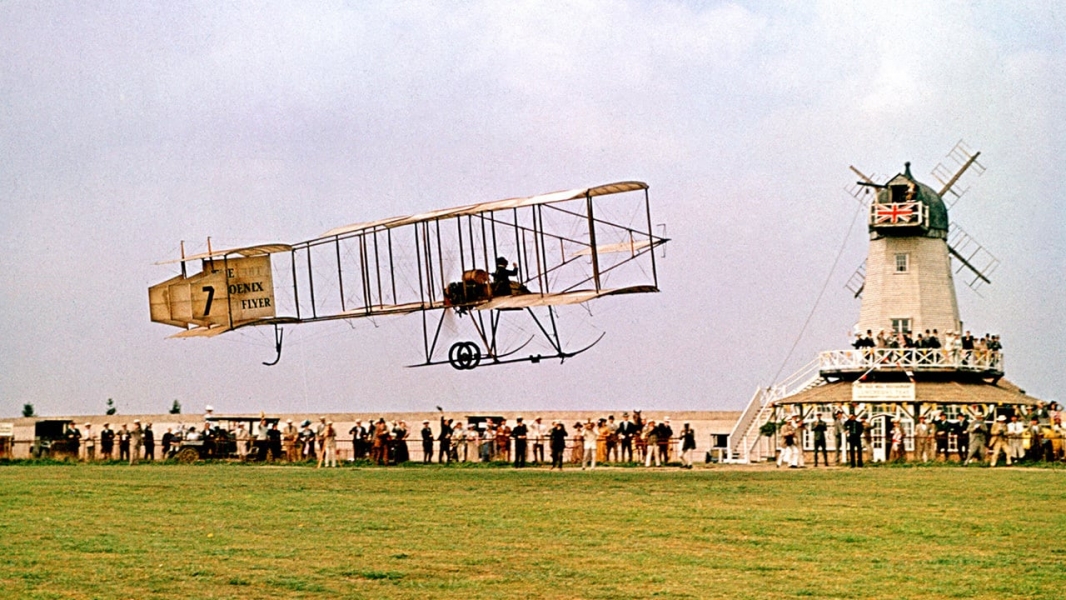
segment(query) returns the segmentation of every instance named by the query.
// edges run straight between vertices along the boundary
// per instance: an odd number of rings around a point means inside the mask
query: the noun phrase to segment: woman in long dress
[[[581,422],[576,422],[574,425],[574,435],[572,439],[571,456],[571,463],[575,465],[581,465],[584,454],[584,439],[583,435],[584,427]]]

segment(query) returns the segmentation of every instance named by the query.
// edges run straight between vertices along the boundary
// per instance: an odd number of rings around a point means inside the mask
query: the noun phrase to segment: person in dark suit
[[[550,470],[554,470],[557,466],[558,470],[563,470],[563,457],[566,446],[566,442],[568,434],[562,422],[554,422],[550,434],[550,448],[552,459],[552,466]]]
[[[109,427],[109,423],[105,423],[100,434],[101,452],[103,460],[113,460],[113,454],[115,435],[114,431]]]
[[[845,424],[845,429],[848,449],[849,466],[853,468],[856,467],[863,467],[862,443],[864,430],[862,423],[856,419],[854,414],[849,414]]]
[[[161,445],[162,459],[166,459],[169,458],[171,447],[174,441],[174,435],[172,432],[171,428],[167,428],[166,432],[162,435],[161,439],[162,447]]]
[[[811,429],[814,439],[814,463],[816,468],[818,465],[818,452],[821,448],[824,465],[828,467],[827,448],[827,437],[826,433],[828,429],[828,424],[822,418],[820,413],[818,413]]]
[[[505,257],[499,256],[496,262],[496,269],[492,275],[492,292],[493,296],[507,296],[512,294],[512,288],[511,277],[517,276],[518,272],[516,263],[513,269],[507,269],[508,260]]]
[[[936,454],[943,457],[945,463],[948,459],[948,447],[949,436],[952,431],[952,424],[947,421],[945,413],[941,412],[934,424],[934,436],[936,447]]]
[[[68,447],[76,462],[79,456],[82,433],[75,427],[73,423],[69,423],[65,425],[65,436],[67,440]]]
[[[523,422],[523,418],[519,416],[516,420],[516,425],[511,431],[511,436],[514,441],[514,464],[516,468],[521,468],[525,467],[526,463],[528,428]]]
[[[429,420],[424,420],[421,433],[423,456],[423,463],[427,464],[431,463],[433,454],[433,434]]]
[[[957,450],[960,463],[964,463],[968,455],[969,445],[969,423],[964,414],[960,412],[955,423],[953,425],[953,432],[956,437]]]
[[[630,420],[628,412],[623,412],[623,421],[618,424],[617,434],[620,444],[619,460],[622,462],[633,462],[633,439],[637,432],[637,425]]]
[[[669,417],[666,417],[659,427],[658,445],[661,459],[664,466],[668,464],[670,457],[670,446],[674,432],[671,426]]]
[[[440,421],[440,431],[438,435],[439,447],[438,463],[451,462],[451,455],[450,451],[451,447],[452,427],[451,429],[452,420],[445,419],[442,415]]]
[[[123,424],[118,432],[119,448],[119,461],[130,461],[130,433],[126,424]]]
[[[155,446],[154,433],[151,423],[147,423],[144,429],[143,436],[143,442],[145,459],[148,461],[155,461]]]

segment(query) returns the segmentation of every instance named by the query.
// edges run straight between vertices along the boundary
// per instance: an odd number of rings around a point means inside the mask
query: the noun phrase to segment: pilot
[[[512,262],[513,269],[507,269],[507,258],[501,256],[496,259],[496,269],[493,274],[492,292],[494,296],[504,296],[512,294],[512,287],[510,277],[518,275],[517,265]]]

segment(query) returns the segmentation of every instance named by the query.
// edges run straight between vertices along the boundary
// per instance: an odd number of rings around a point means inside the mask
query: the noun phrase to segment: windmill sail
[[[940,197],[945,200],[949,209],[968,191],[968,187],[959,189],[958,185],[961,178],[972,168],[972,172],[979,176],[984,173],[985,167],[976,160],[981,152],[972,152],[961,139],[946,156],[945,160],[935,166],[931,173],[943,186],[939,192]],[[945,161],[953,162],[953,166],[947,165]],[[950,193],[952,198],[946,197]]]
[[[853,293],[854,298],[859,298],[861,295],[865,285],[866,269],[866,261],[864,260],[854,272],[845,285],[845,289]]]
[[[998,266],[1000,261],[964,230],[955,223],[951,223],[948,238],[948,245],[950,253],[960,263],[955,271],[956,275],[966,268],[971,272],[963,279],[967,285],[976,291],[984,283],[991,283],[989,278]]]

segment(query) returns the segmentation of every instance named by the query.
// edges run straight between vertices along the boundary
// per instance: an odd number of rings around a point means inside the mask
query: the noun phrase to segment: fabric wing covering
[[[607,296],[634,293],[644,293],[658,291],[652,286],[633,286],[624,288],[596,290],[579,290],[567,292],[550,294],[527,294],[499,297],[477,306],[475,310],[518,309],[534,307],[563,305],[584,303],[594,299]]]
[[[574,189],[527,197],[506,199],[453,208],[437,210],[410,216],[395,217],[374,221],[349,225],[333,229],[323,234],[320,239],[381,227],[392,228],[423,221],[478,214],[493,211],[504,210],[528,206],[562,202],[588,197],[592,197],[647,189],[647,183],[631,181],[607,184],[590,188]]]

